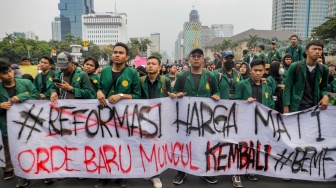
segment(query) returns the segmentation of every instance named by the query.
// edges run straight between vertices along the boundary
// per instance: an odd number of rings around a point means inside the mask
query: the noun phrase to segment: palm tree
[[[16,39],[13,34],[7,34],[6,32],[6,36],[3,40],[7,41],[8,43],[13,44],[14,43]]]
[[[148,45],[152,44],[151,43],[151,41],[149,39],[145,38],[143,39],[141,39],[140,42],[140,52],[141,50],[143,57],[145,54],[147,58],[147,53],[146,53],[148,49]]]
[[[252,35],[254,36],[250,35],[249,34],[249,38],[246,46],[248,49],[255,48],[256,47],[256,43],[258,38],[258,35]]]
[[[225,50],[229,49],[231,45],[232,41],[230,39],[226,38],[222,43],[222,49]]]
[[[65,38],[66,38],[66,42],[67,41],[71,44],[73,44],[75,37],[75,36],[70,33],[68,33]]]
[[[233,52],[234,51],[238,48],[240,47],[241,43],[236,41],[233,41],[230,46],[230,48]]]

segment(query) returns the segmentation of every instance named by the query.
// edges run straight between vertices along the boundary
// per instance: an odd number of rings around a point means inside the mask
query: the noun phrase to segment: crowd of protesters
[[[276,41],[271,42],[271,50],[266,57],[265,49],[263,45],[243,51],[243,62],[238,62],[235,58],[235,54],[231,51],[218,52],[214,54],[215,60],[211,63],[205,63],[204,53],[202,49],[193,49],[186,59],[177,61],[172,65],[163,65],[158,57],[152,56],[147,59],[146,67],[141,66],[134,68],[126,66],[129,56],[129,50],[126,44],[120,43],[114,45],[112,55],[112,64],[101,69],[96,59],[88,57],[84,60],[83,67],[75,63],[71,55],[67,51],[58,54],[56,63],[48,56],[42,56],[39,65],[39,74],[33,79],[27,80],[18,69],[18,65],[12,65],[4,60],[0,60],[0,77],[1,81],[0,88],[0,125],[5,150],[6,166],[3,170],[5,181],[15,177],[10,157],[7,132],[6,113],[14,103],[23,102],[30,99],[43,100],[49,100],[54,103],[63,99],[97,99],[101,105],[115,104],[122,100],[141,99],[150,99],[166,97],[175,98],[181,98],[185,96],[210,98],[216,101],[221,99],[230,100],[244,100],[250,102],[258,102],[281,113],[286,113],[304,110],[317,105],[322,111],[327,108],[329,99],[327,92],[335,92],[335,66],[331,64],[326,65],[323,55],[323,44],[317,40],[310,41],[305,47],[297,45],[298,37],[294,35],[290,37],[291,44],[283,57],[280,51],[276,47]],[[173,180],[174,184],[182,184],[187,174],[179,170]],[[240,175],[234,175],[232,179],[234,187],[243,187]],[[162,187],[159,175],[151,177],[154,187],[158,188]],[[18,178],[17,187],[26,187],[30,181],[24,178]],[[104,187],[110,179],[99,179],[94,186],[95,188]],[[206,176],[203,179],[212,184],[217,183],[216,177]],[[119,187],[126,187],[127,179],[118,179]],[[246,174],[249,180],[254,181],[259,180],[255,174]],[[55,179],[44,179],[44,184],[52,184]],[[23,57],[23,61],[30,60]]]

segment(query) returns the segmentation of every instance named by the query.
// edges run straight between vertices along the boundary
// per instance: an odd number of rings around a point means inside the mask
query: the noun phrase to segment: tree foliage
[[[318,37],[320,39],[336,39],[336,17],[328,17],[326,22],[325,22],[319,26],[314,28],[312,31],[312,36]]]

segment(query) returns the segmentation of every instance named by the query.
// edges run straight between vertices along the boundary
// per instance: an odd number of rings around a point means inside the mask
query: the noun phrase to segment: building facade
[[[312,35],[311,34],[312,29],[320,25],[326,21],[325,17],[327,16],[328,10],[328,0],[273,0],[272,23],[272,30],[282,30],[291,31],[296,33],[304,37],[308,37]]]
[[[87,14],[82,16],[83,23],[82,24],[82,38],[84,41],[88,41],[92,42],[97,45],[103,46],[112,44],[113,45],[118,42],[128,43],[127,20],[127,15],[124,13],[113,13],[109,12],[105,13]]]
[[[183,43],[183,32],[181,32],[183,31],[179,32],[177,39],[175,42],[175,48],[174,50],[175,60],[182,60],[184,58]]]
[[[326,16],[331,17],[336,17],[336,0],[329,0],[328,9],[328,15]]]
[[[37,40],[39,39],[37,35],[32,31],[29,31],[25,33],[25,37],[26,39]]]
[[[54,20],[51,25],[52,25],[52,40],[55,40],[60,41],[61,39],[61,24],[60,17],[55,17]]]
[[[58,9],[60,10],[61,32],[61,38],[63,41],[66,37],[66,35],[70,33],[76,37],[82,37],[82,15],[85,14],[93,14],[94,12],[94,0],[60,0],[60,2],[58,5]]]
[[[151,52],[159,52],[160,54],[160,33],[154,33],[150,35],[150,39],[151,43],[150,46]]]
[[[16,38],[26,38],[26,36],[24,32],[13,32],[13,36]]]
[[[184,25],[183,33],[183,37],[184,45],[183,43],[184,53],[184,57],[188,57],[189,53],[195,48],[202,48],[202,27],[201,22],[185,22]]]
[[[202,37],[201,42],[202,46],[203,46],[209,42],[211,41],[212,37],[212,33],[211,28],[210,28],[207,26],[202,26]]]
[[[229,37],[233,36],[234,32],[234,26],[231,24],[213,24],[212,26],[211,24],[212,39],[216,37]]]

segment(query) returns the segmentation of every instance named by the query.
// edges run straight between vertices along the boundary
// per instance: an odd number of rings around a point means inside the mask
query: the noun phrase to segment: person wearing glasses
[[[191,65],[190,70],[185,71],[178,74],[172,93],[168,92],[168,93],[171,98],[181,98],[185,96],[194,97],[202,97],[211,98],[216,101],[220,100],[218,86],[218,84],[212,72],[203,69],[204,59],[205,61],[203,50],[197,48],[191,51],[189,55],[189,61]],[[185,172],[179,171],[178,170],[178,174],[174,177],[173,182],[178,185],[182,184],[187,175]],[[211,184],[217,183],[217,179],[212,176],[204,176],[202,178]]]

